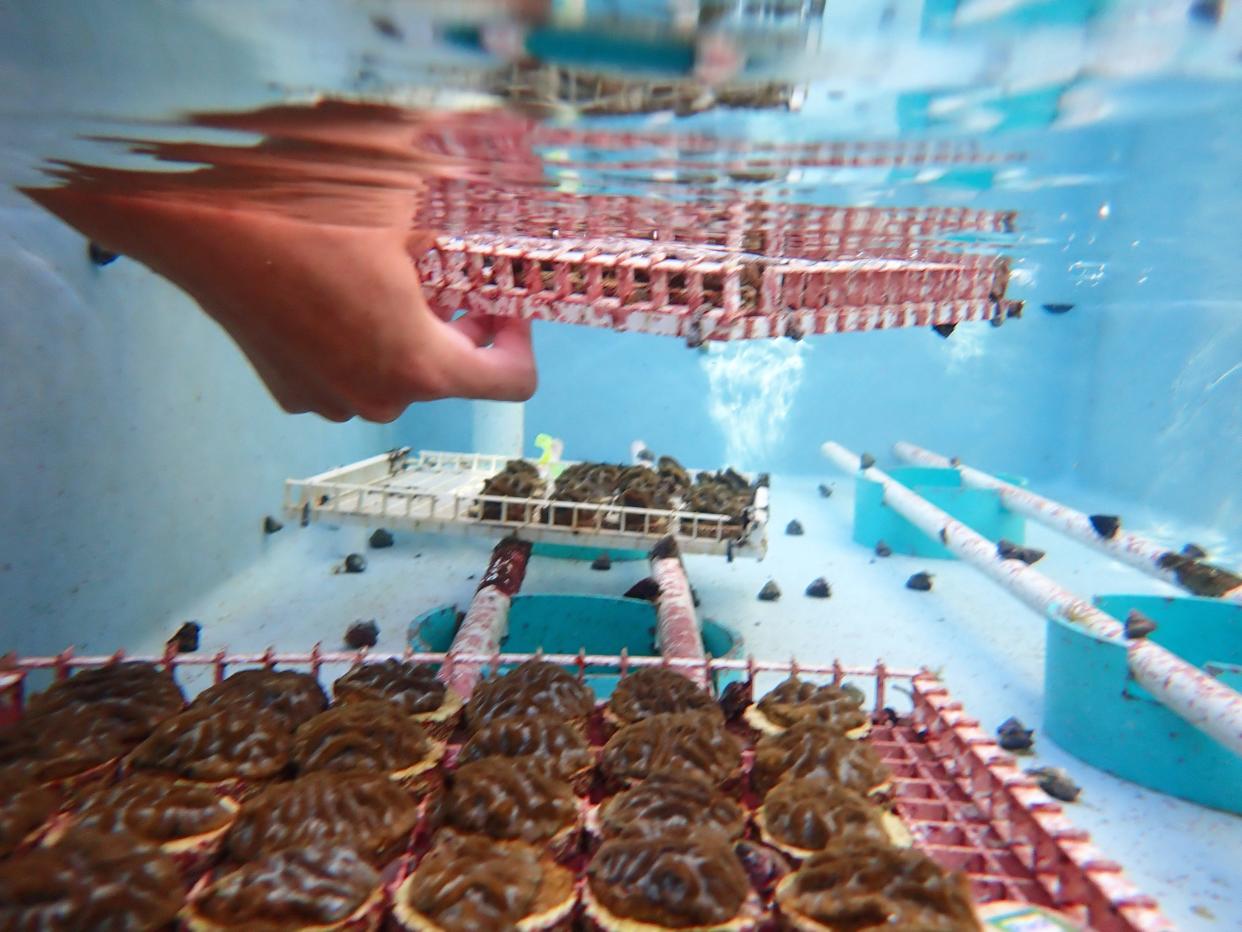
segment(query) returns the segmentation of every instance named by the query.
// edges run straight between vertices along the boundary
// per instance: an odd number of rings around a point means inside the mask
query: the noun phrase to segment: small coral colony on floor
[[[866,742],[870,721],[855,690],[790,678],[755,703],[744,684],[735,684],[719,703],[696,682],[667,667],[645,667],[625,674],[606,703],[566,669],[535,659],[481,681],[464,704],[428,667],[393,659],[354,665],[325,691],[316,676],[292,670],[248,669],[233,673],[188,703],[170,671],[132,661],[81,671],[30,697],[22,719],[0,731],[0,926],[9,930],[147,929],[243,930],[505,930],[598,929],[618,932],[653,930],[965,930],[978,928],[965,883],[910,847],[910,835],[885,804],[891,777]]]

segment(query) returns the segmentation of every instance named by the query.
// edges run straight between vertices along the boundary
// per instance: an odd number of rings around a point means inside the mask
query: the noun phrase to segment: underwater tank
[[[683,902],[641,904],[608,881],[612,852],[640,843],[606,836],[614,801],[644,785],[617,758],[630,735],[742,811],[725,840],[694,834],[694,863],[724,859],[700,926],[831,928],[800,886],[841,849],[852,871],[873,857],[947,890],[934,921],[960,928],[1221,929],[1242,923],[1242,6],[1201,0],[43,0],[0,4],[0,927],[40,909],[21,878],[48,869],[53,897],[85,910],[67,877],[107,875],[101,845],[170,881],[103,910],[128,911],[134,928],[200,920],[245,872],[307,848],[289,875],[345,877],[356,892],[341,916],[317,902],[319,924],[417,928],[419,885],[448,857],[447,876],[468,875],[431,811],[464,833],[483,831],[454,808],[486,743],[480,733],[538,747],[506,755],[591,761],[552,788],[512,766],[573,812],[554,837],[488,836],[576,891],[547,906],[545,927],[688,927]],[[841,770],[798,804],[824,813],[842,791],[864,796],[868,825],[890,825],[865,856],[828,830],[817,844],[781,836],[779,801],[811,777],[761,777],[772,748],[810,725],[816,755],[868,755],[885,780],[845,788]],[[144,779],[175,779],[226,798],[197,838],[131,837],[139,821],[100,822]],[[245,845],[261,808],[273,839],[299,787],[320,784],[336,860],[312,845]],[[383,823],[403,827],[383,843],[350,835],[338,787],[385,770]],[[913,908],[891,885],[866,929],[895,923]],[[177,804],[165,782],[141,798],[154,813]],[[358,678],[405,670],[358,700]],[[532,915],[477,919],[475,928],[508,927]],[[243,765],[236,750],[249,733],[263,749]],[[708,802],[690,804],[680,824],[707,820]]]

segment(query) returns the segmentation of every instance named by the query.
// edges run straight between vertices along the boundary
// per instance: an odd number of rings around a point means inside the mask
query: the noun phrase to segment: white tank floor
[[[1242,926],[1242,819],[1146,791],[1083,764],[1040,737],[1044,626],[1040,618],[965,564],[903,557],[877,559],[851,541],[852,482],[833,476],[834,496],[825,500],[816,493],[817,478],[774,478],[769,556],[763,563],[687,557],[687,571],[702,599],[701,613],[735,630],[755,657],[868,664],[881,657],[892,666],[926,666],[940,673],[953,695],[989,730],[1013,714],[1037,730],[1034,763],[1064,766],[1084,789],[1080,801],[1064,808],[1107,855],[1124,865],[1136,886],[1159,899],[1170,918],[1183,929],[1214,930]],[[292,523],[270,539],[270,551],[261,561],[192,605],[147,642],[124,645],[133,652],[157,651],[179,621],[193,617],[203,624],[202,650],[308,649],[317,641],[337,649],[345,627],[354,620],[376,618],[381,628],[379,650],[404,650],[409,620],[425,610],[448,602],[466,606],[490,553],[490,542],[400,534],[391,550],[367,550],[365,533],[357,528],[298,527]],[[1171,588],[1032,524],[1027,542],[1050,551],[1039,569],[1082,595],[1104,592],[1174,593]],[[646,562],[616,562],[610,572],[591,571],[586,563],[534,558],[523,591],[530,593],[621,593],[646,573]],[[1127,516],[1127,526],[1139,531],[1139,517],[1118,504],[1073,487],[1040,489],[1073,505]],[[335,576],[331,569],[350,551],[365,552],[370,565],[364,574]],[[903,582],[919,568],[935,573],[935,589],[928,594],[906,590]],[[86,653],[115,650],[104,624],[77,646]],[[801,593],[813,578],[823,575],[833,587],[831,600],[812,600]],[[754,597],[767,578],[776,578],[785,595],[778,603],[760,603]],[[787,537],[782,530],[796,516],[806,528],[805,537]],[[1224,541],[1199,539],[1218,553]]]

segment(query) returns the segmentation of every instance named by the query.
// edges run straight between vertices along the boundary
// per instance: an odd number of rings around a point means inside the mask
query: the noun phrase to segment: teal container
[[[1193,727],[1155,700],[1129,673],[1125,646],[1099,637],[1072,623],[1050,618],[1047,625],[1044,724],[1048,737],[1087,763],[1140,785],[1206,806],[1242,814],[1242,758]],[[1095,598],[1095,605],[1115,618],[1124,619],[1133,608],[1153,619],[1158,626],[1151,639],[1237,689],[1242,682],[1242,606],[1205,598],[1126,595],[1108,595]]]
[[[577,653],[581,648],[586,654],[619,655],[624,649],[631,656],[657,656],[654,640],[657,618],[655,607],[648,601],[609,596],[587,595],[518,595],[511,602],[507,637],[502,644],[502,651],[513,653]],[[410,624],[409,645],[416,651],[444,652],[449,648],[458,626],[456,607],[446,606],[422,614]],[[739,657],[742,652],[742,638],[714,621],[702,620],[704,648],[714,657]],[[586,673],[587,681],[602,700],[609,696],[619,677],[614,669],[588,666]],[[715,688],[720,691],[730,682],[746,678],[744,671],[718,671],[714,680]]]
[[[887,471],[890,476],[978,533],[992,540],[1006,539],[1020,545],[1025,542],[1025,519],[1005,509],[996,491],[964,487],[958,470],[926,467],[900,467]],[[856,480],[853,540],[871,550],[882,539],[896,553],[936,559],[954,559],[955,555],[938,540],[929,536],[883,502],[883,485],[859,475]],[[1009,475],[997,474],[1005,481],[1018,486],[1026,486],[1025,478]]]
[[[602,554],[607,554],[613,562],[632,561],[647,559],[650,554],[645,550],[601,548],[577,545],[542,542],[535,542],[532,548],[532,555],[545,556],[553,558],[589,562],[593,561]]]

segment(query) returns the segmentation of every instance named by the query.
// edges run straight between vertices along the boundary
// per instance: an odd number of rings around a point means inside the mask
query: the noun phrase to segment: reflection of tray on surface
[[[612,503],[571,502],[538,497],[522,498],[481,494],[485,480],[504,469],[508,457],[465,453],[421,452],[414,456],[405,448],[301,480],[287,480],[284,508],[290,517],[411,531],[447,532],[492,537],[507,531],[528,540],[622,549],[649,549],[661,538],[672,532],[683,553],[724,554],[762,558],[766,550],[767,487],[757,487],[746,518],[678,510],[628,507]]]
[[[892,807],[909,827],[918,846],[945,867],[965,873],[978,904],[1006,901],[1051,906],[1096,930],[1171,930],[1155,901],[1133,888],[1117,864],[1106,859],[1062,812],[960,708],[931,674],[875,667],[855,668],[720,659],[707,661],[711,669],[751,677],[760,673],[787,674],[793,666],[800,675],[846,678],[874,697],[875,724],[868,740],[893,774]],[[192,693],[240,666],[271,665],[312,671],[327,687],[363,654],[321,652],[317,648],[309,653],[182,655],[124,658],[171,664]],[[42,668],[66,677],[74,668],[103,665],[123,657],[74,657],[70,650],[58,657],[16,658],[0,679],[0,724],[21,715],[25,674]],[[622,674],[638,666],[665,663],[662,659],[583,655],[544,655],[544,659],[578,669],[609,667]],[[407,875],[427,848],[431,827],[424,818],[412,833],[390,890]],[[531,659],[529,654],[498,654],[494,656],[459,656],[458,661],[500,667]],[[913,711],[899,716],[884,707],[894,685],[910,689]],[[414,661],[445,665],[445,653],[406,653]],[[453,765],[460,736],[453,737],[445,764]],[[584,857],[571,857],[570,866],[584,868]],[[743,796],[749,809],[756,802]],[[389,655],[370,655],[374,661]]]

